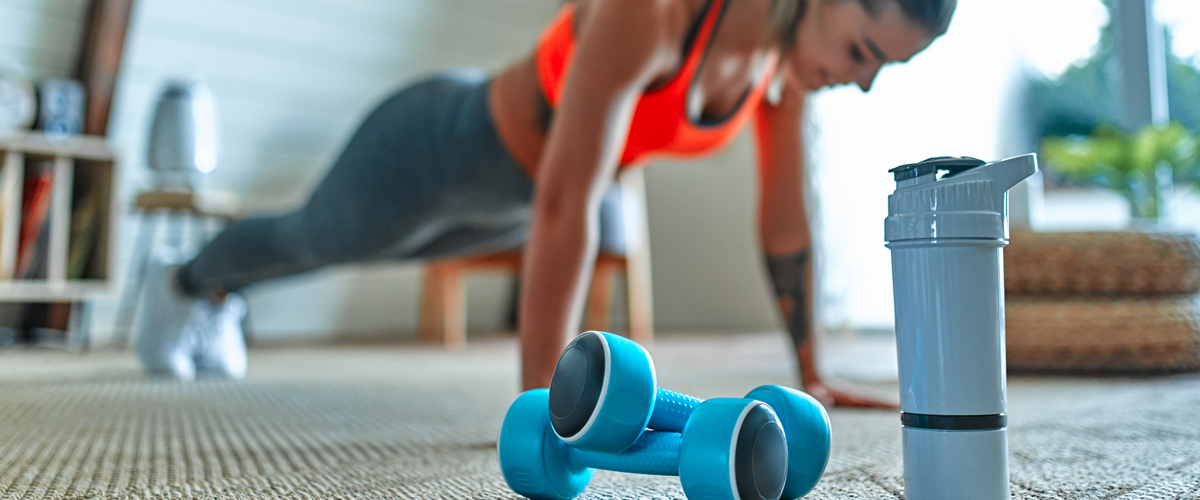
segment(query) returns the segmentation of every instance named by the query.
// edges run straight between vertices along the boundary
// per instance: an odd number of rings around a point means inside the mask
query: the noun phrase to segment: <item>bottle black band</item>
[[[930,415],[901,412],[901,420],[903,426],[922,429],[939,430],[998,430],[1007,426],[1007,419],[1005,414],[984,415]]]

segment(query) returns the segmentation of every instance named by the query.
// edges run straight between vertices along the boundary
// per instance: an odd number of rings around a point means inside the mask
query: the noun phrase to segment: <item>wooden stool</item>
[[[621,195],[620,226],[623,233],[625,256],[601,251],[597,256],[588,293],[585,327],[590,330],[610,331],[609,315],[611,303],[612,280],[617,271],[626,274],[629,321],[629,338],[645,345],[653,341],[653,325],[649,244],[646,219],[644,176],[642,169],[623,171],[616,182]],[[423,287],[418,336],[422,341],[442,343],[448,349],[462,348],[466,342],[466,306],[462,278],[464,273],[480,271],[502,272],[519,275],[521,269],[522,253],[518,250],[465,258],[449,259],[428,263],[423,272]]]

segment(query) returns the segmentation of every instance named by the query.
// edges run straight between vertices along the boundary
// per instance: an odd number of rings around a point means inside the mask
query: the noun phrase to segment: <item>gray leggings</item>
[[[516,163],[498,137],[488,106],[489,77],[472,69],[445,72],[405,88],[383,102],[368,116],[305,206],[289,214],[247,219],[231,224],[180,271],[180,282],[186,291],[198,295],[214,291],[236,291],[262,280],[292,275],[335,264],[373,260],[430,259],[517,248],[526,241],[534,185],[524,170]]]

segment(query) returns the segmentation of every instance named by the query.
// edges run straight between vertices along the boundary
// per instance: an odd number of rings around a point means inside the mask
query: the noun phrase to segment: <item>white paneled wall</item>
[[[405,83],[443,67],[468,66],[496,69],[527,52],[545,20],[554,13],[555,4],[544,0],[504,1],[473,0],[321,1],[248,0],[244,1],[183,0],[139,0],[136,4],[119,96],[115,139],[131,151],[130,164],[139,168],[148,117],[158,88],[167,78],[198,77],[209,85],[217,99],[222,147],[218,169],[209,181],[208,188],[244,193],[252,203],[267,206],[288,206],[304,197],[372,105]]]
[[[76,62],[76,54],[84,31],[86,0],[0,0],[0,66],[20,71],[33,80],[71,76]]]

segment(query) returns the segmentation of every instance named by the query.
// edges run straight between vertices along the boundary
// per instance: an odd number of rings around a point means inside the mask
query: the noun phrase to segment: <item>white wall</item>
[[[21,72],[28,78],[35,80],[70,77],[74,69],[79,44],[84,31],[85,0],[0,0],[0,66]]]

